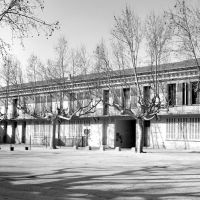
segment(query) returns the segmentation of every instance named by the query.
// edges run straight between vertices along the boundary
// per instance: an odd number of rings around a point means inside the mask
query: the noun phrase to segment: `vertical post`
[[[13,121],[12,124],[12,129],[11,142],[13,144],[15,144],[16,130],[17,126],[17,122],[15,121]]]
[[[60,127],[61,129],[60,125],[61,127],[61,122],[59,120],[57,126],[58,140],[58,144],[56,144],[60,146],[61,149],[61,145],[60,134]]]
[[[192,105],[192,83],[190,82],[188,86],[188,105]]]
[[[50,141],[50,148],[52,149],[56,149],[55,139],[56,125],[56,118],[54,119],[52,119],[52,129]]]
[[[106,139],[107,131],[107,123],[104,119],[103,124],[102,133],[102,137],[101,141],[102,139],[101,144],[103,146],[105,146],[107,142],[107,137]]]

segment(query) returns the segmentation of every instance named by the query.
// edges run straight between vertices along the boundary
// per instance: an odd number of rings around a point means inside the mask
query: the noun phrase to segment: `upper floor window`
[[[41,111],[41,105],[40,96],[35,96],[35,112],[38,113]]]
[[[122,95],[122,105],[124,109],[128,109],[130,106],[130,88],[123,88]]]
[[[176,105],[176,84],[168,84],[168,102],[170,106],[172,106]]]
[[[70,113],[74,112],[75,108],[76,94],[74,93],[70,93],[69,96],[69,109]]]
[[[191,85],[191,91],[192,89],[191,93],[192,99],[192,104],[199,104],[200,102],[199,94],[198,87],[197,88],[198,84],[197,86],[198,82],[192,82]]]
[[[52,95],[50,93],[47,97],[47,109],[48,111],[52,111]]]
[[[51,111],[52,104],[51,104],[50,100],[50,96],[42,95],[43,96],[37,95],[39,96],[35,96],[35,111],[37,114],[41,112]]]
[[[109,90],[104,90],[103,93],[103,115],[108,115],[109,113]]]
[[[152,87],[148,86],[144,86],[143,91],[143,95],[145,103],[149,103],[150,101],[150,88]]]
[[[13,99],[12,102],[12,108],[13,106],[12,111],[12,116],[13,118],[17,116],[17,109],[18,99]]]
[[[81,92],[77,93],[77,100],[80,101],[84,99],[84,92]]]

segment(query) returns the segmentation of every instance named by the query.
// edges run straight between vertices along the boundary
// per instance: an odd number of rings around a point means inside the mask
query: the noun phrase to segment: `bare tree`
[[[5,92],[5,98],[1,99],[2,108],[4,108],[5,109],[1,110],[1,119],[3,122],[4,128],[3,141],[6,142],[7,125],[8,121],[8,120],[13,119],[16,117],[17,117],[15,112],[11,113],[10,113],[9,109],[10,110],[9,105],[13,105],[13,101],[11,97],[10,99],[10,89],[14,87],[18,90],[20,86],[23,82],[22,69],[21,71],[20,63],[17,59],[11,56],[6,56],[8,57],[4,58],[4,62],[1,66],[0,70],[1,74],[0,78],[2,86],[2,89],[7,92]],[[12,136],[11,141],[12,142],[14,142]]]
[[[8,40],[16,38],[20,40],[23,45],[23,38],[30,36],[36,35],[40,36],[40,33],[44,33],[47,38],[51,36],[54,31],[60,27],[58,22],[53,23],[49,23],[42,19],[40,15],[39,16],[39,11],[43,11],[44,7],[44,2],[41,0],[33,0],[29,1],[21,0],[0,0],[0,29],[7,32],[7,38],[10,36]],[[10,100],[9,96],[10,88],[16,87],[16,82],[22,82],[22,74],[16,62],[13,62],[13,58],[9,58],[9,51],[11,48],[10,42],[6,40],[2,36],[0,39],[0,51],[1,57],[4,63],[3,66],[3,73],[1,74],[6,86],[5,110],[3,115],[6,122],[8,115],[8,101]],[[15,69],[12,67],[17,67]],[[13,85],[15,81],[15,86]],[[17,88],[19,85],[17,83]]]
[[[10,87],[14,87],[13,86],[17,87],[17,85],[19,85],[23,83],[23,77],[21,68],[20,63],[17,59],[11,56],[7,56],[5,60],[4,58],[4,63],[1,65],[0,70],[1,74],[0,78],[1,82],[3,88],[6,89],[6,97],[3,101],[5,100],[5,107],[4,118],[8,119],[8,108],[9,94]]]
[[[59,28],[58,26],[58,22],[53,23],[49,23],[43,20],[39,17],[37,17],[39,12],[37,11],[43,11],[44,7],[44,4],[42,0],[33,0],[29,1],[21,0],[1,0],[0,3],[0,21],[1,29],[5,29],[11,31],[11,38],[15,37],[21,39],[21,40],[26,37],[34,34],[35,32],[38,36],[41,32],[45,33],[46,37],[47,37],[51,36],[55,29]],[[11,46],[2,38],[0,38],[0,52],[3,57],[8,51]]]
[[[85,75],[89,73],[90,67],[91,66],[90,63],[90,58],[88,54],[85,46],[81,46],[80,49],[74,50],[72,50],[72,54],[71,56],[72,62],[71,60],[72,64],[72,69],[73,73],[71,74],[76,75]]]
[[[112,33],[113,39],[117,45],[119,50],[114,52],[115,57],[117,60],[120,71],[119,71],[121,79],[120,81],[121,83],[120,88],[124,90],[121,101],[118,93],[116,89],[112,85],[112,81],[108,81],[108,87],[112,94],[112,100],[107,104],[116,108],[122,115],[126,115],[130,116],[135,119],[137,123],[136,140],[136,152],[143,152],[144,132],[144,126],[145,120],[151,120],[156,117],[161,107],[161,101],[158,90],[158,81],[156,81],[158,76],[157,69],[164,51],[166,43],[167,38],[165,38],[164,27],[165,24],[155,20],[155,25],[149,20],[146,26],[147,27],[152,23],[153,28],[148,29],[148,33],[152,39],[147,40],[148,49],[151,54],[152,65],[154,65],[152,73],[154,78],[152,78],[152,82],[154,82],[152,90],[154,91],[148,99],[147,98],[143,91],[143,86],[138,76],[138,61],[139,51],[142,40],[144,37],[141,22],[134,12],[132,11],[127,6],[122,12],[121,16],[115,18],[115,24]],[[110,79],[112,79],[112,73],[110,72],[112,68],[110,64],[109,59],[100,52],[100,56],[102,61],[107,65],[107,69],[109,69],[110,75]],[[128,82],[126,78],[126,68],[128,64],[132,70],[131,72],[133,77],[134,81],[133,83]],[[126,93],[132,93],[134,99],[136,99],[135,103],[130,103],[130,101],[126,99]],[[152,21],[155,19],[152,15]],[[126,91],[125,90],[126,88],[130,88]],[[161,28],[164,30],[159,30]]]
[[[7,120],[8,116],[8,110],[9,92],[9,88],[11,83],[12,77],[12,64],[10,59],[6,59],[4,63],[1,67],[1,81],[4,87],[5,85],[6,89],[6,98],[1,101],[4,101],[4,103],[3,103],[5,106],[3,113],[1,113],[1,116],[3,116],[3,119]]]
[[[34,83],[38,81],[44,80],[44,76],[41,72],[43,71],[44,67],[44,66],[38,57],[32,54],[32,56],[31,54],[28,60],[28,64],[26,68],[26,72],[27,80],[28,82],[32,82]]]
[[[145,31],[146,48],[147,54],[150,59],[150,64],[153,65],[157,66],[161,64],[162,63],[166,62],[169,56],[171,51],[171,47],[170,43],[173,35],[173,30],[169,23],[169,20],[167,21],[164,15],[156,16],[154,12],[151,12],[147,17],[145,23]]]
[[[177,0],[175,5],[174,6],[170,11],[166,12],[166,16],[170,19],[171,25],[174,30],[174,44],[176,44],[176,50],[181,58],[182,55],[187,57],[186,58],[194,59],[197,69],[199,75],[199,79],[200,81],[200,65],[199,61],[200,53],[200,36],[199,32],[200,28],[200,11],[199,7],[192,7],[192,6],[188,1],[182,0]],[[199,90],[200,86],[199,82],[198,82],[197,86],[197,90]]]
[[[152,75],[151,92],[152,93],[158,98],[162,97],[161,92],[164,93],[165,87],[162,82],[158,80],[160,76],[158,69],[160,65],[160,64],[165,63],[168,59],[172,50],[171,43],[173,35],[173,30],[168,19],[167,21],[164,15],[156,16],[154,12],[147,16],[145,23],[145,33],[146,49],[147,55],[150,61],[150,65],[152,69]],[[167,101],[166,96],[163,96],[162,100],[163,102],[164,100],[167,105]],[[143,100],[148,101],[148,98]]]
[[[93,72],[96,73],[106,73],[111,70],[111,66],[112,66],[110,62],[109,57],[108,49],[105,44],[104,40],[102,40],[99,44],[98,43],[94,52],[94,56],[95,60]]]
[[[101,97],[97,99],[97,85],[92,88],[88,86],[85,87],[84,91],[79,91],[79,89],[75,87],[76,81],[78,80],[71,69],[77,67],[74,61],[71,56],[71,50],[69,49],[67,40],[63,37],[59,39],[59,40],[57,45],[55,49],[55,59],[49,60],[46,66],[38,67],[38,58],[33,56],[31,57],[28,71],[30,75],[31,80],[33,81],[32,90],[33,97],[36,99],[40,99],[40,95],[36,94],[36,90],[35,87],[38,83],[38,74],[51,84],[55,84],[59,86],[59,91],[47,95],[51,98],[52,105],[52,109],[45,108],[45,106],[42,106],[42,111],[32,105],[26,105],[26,113],[36,118],[45,120],[51,122],[52,126],[52,130],[50,138],[50,147],[54,149],[56,146],[56,129],[58,132],[58,140],[59,138],[60,125],[63,119],[68,121],[74,118],[79,118],[84,115],[93,114],[97,105],[101,102]],[[80,54],[76,54],[76,60],[78,60],[78,67],[86,67],[86,63],[85,52],[78,58]],[[86,69],[85,68],[82,72],[84,76],[87,69]]]
[[[115,41],[112,43],[113,57],[113,64],[114,62],[113,66],[116,66],[116,70],[122,70],[130,68],[129,60],[126,55],[126,50],[123,44],[119,41]]]
[[[55,48],[55,59],[48,60],[47,67],[47,71],[50,79],[55,78],[62,78],[67,77],[70,71],[69,61],[70,57],[70,52],[71,54],[68,44],[68,42],[65,37],[60,37],[58,40],[58,42]]]

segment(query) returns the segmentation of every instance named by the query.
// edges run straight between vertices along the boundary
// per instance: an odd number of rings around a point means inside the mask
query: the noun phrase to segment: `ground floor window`
[[[34,137],[37,138],[43,138],[47,136],[48,138],[51,130],[50,129],[51,124],[47,124],[40,122],[41,123],[37,123],[33,125],[34,129]]]
[[[167,121],[166,131],[167,133],[166,138],[170,140],[186,140],[184,139],[191,140],[200,140],[200,118],[196,117],[191,117],[193,118],[168,118]]]

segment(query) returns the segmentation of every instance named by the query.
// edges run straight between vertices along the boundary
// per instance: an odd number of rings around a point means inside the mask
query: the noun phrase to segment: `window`
[[[152,87],[148,86],[144,86],[143,91],[143,95],[145,103],[147,103],[147,105],[150,101],[150,88]]]
[[[41,105],[40,104],[40,96],[36,96],[35,99],[35,112],[38,113],[40,112]]]
[[[91,95],[90,91],[85,91],[84,95],[84,99],[91,99]]]
[[[109,102],[109,90],[104,90],[103,93],[103,115],[108,115],[109,113],[109,104],[108,106]]]
[[[69,100],[69,109],[70,113],[73,113],[75,111],[75,107],[76,95],[75,93],[70,93]]]
[[[47,110],[51,112],[52,110],[52,95],[50,93],[47,97]]]
[[[40,143],[41,145],[41,141],[42,143],[47,142],[47,138],[46,138],[49,134],[51,127],[51,125],[49,124],[45,124],[42,122],[38,122],[33,125],[34,131],[34,139],[39,139],[34,141],[37,143]]]
[[[167,123],[166,132],[167,133],[166,138],[170,140],[200,140],[200,118],[194,117],[190,118],[171,118],[167,119]]]
[[[78,92],[77,95],[77,100],[79,100],[79,101],[84,99],[84,92]]]
[[[124,109],[128,109],[130,106],[130,88],[125,88],[123,89],[122,100],[122,105]]]
[[[188,83],[182,83],[182,105],[188,105]]]
[[[41,106],[41,110],[39,111],[45,112],[46,110],[46,96],[41,96],[40,99]]]
[[[170,106],[172,106],[176,105],[176,84],[168,84],[168,102]]]
[[[12,102],[12,108],[13,106],[12,111],[12,116],[13,118],[17,117],[17,107],[18,99],[13,99]]]
[[[39,114],[41,112],[45,112],[46,110],[51,111],[52,103],[52,97],[51,95],[45,96],[46,95],[42,95],[40,96],[35,96],[35,113]]]
[[[84,104],[84,92],[78,92],[77,95],[77,105],[78,107],[82,107]]]
[[[197,82],[192,82],[191,84],[191,88],[192,92],[191,90],[192,100],[192,104],[199,104],[200,103],[199,94],[197,86]]]
[[[120,103],[121,95],[121,89],[120,88],[116,88],[112,91],[113,99],[114,103],[120,104],[118,103]]]

